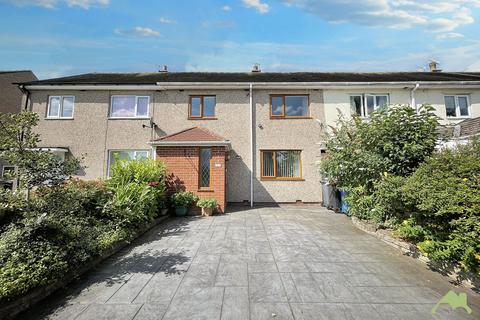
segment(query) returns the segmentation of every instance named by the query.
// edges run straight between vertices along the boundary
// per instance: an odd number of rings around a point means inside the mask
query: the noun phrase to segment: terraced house
[[[334,126],[340,112],[348,117],[355,113],[365,118],[378,107],[391,104],[432,104],[443,125],[455,124],[469,118],[480,117],[480,73],[424,72],[380,73],[266,73],[255,69],[246,73],[173,73],[165,71],[154,73],[109,74],[95,73],[22,83],[22,89],[28,91],[28,108],[39,114],[41,119],[38,129],[42,139],[42,145],[63,156],[85,156],[86,169],[79,173],[80,177],[90,179],[109,176],[109,168],[116,159],[151,157],[163,159],[168,167],[171,187],[192,190],[202,197],[217,198],[223,211],[227,203],[315,203],[321,201],[320,176],[316,164],[323,152],[321,148],[322,130],[328,126]]]

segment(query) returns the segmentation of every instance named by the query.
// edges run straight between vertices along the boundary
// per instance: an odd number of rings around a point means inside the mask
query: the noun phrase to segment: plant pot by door
[[[202,210],[202,216],[211,216],[213,212],[213,208],[205,207],[203,207]]]
[[[188,212],[188,208],[186,207],[175,207],[175,211],[176,215],[177,216],[181,217],[186,216],[187,212]]]

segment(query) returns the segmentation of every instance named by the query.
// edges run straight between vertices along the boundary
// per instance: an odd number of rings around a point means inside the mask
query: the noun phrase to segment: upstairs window
[[[351,95],[350,97],[351,111],[352,113],[364,118],[368,117],[372,112],[381,107],[389,105],[389,96],[386,94],[360,94],[358,95]]]
[[[301,155],[301,151],[297,150],[261,150],[261,178],[264,180],[302,180]]]
[[[205,96],[190,96],[189,117],[191,119],[215,119],[216,96],[209,96],[203,95]]]
[[[149,104],[150,96],[118,95],[116,95],[111,97],[111,103],[110,118],[147,118],[149,115]]]
[[[48,103],[47,118],[73,118],[74,108],[74,102],[75,96],[50,96]]]
[[[305,118],[310,116],[309,107],[309,95],[270,95],[270,114],[272,119],[283,118]]]
[[[458,117],[456,118],[465,117],[469,117],[470,114],[469,109],[470,109],[469,104],[468,96],[464,95],[454,95],[450,96],[445,96],[444,99],[445,99],[446,115],[448,117]]]

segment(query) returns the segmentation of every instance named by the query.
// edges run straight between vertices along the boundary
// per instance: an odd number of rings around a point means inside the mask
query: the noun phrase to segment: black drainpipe
[[[29,97],[30,99],[30,94],[31,94],[29,90],[24,87],[24,85],[19,85],[19,89],[23,92],[22,93],[26,94],[26,98],[24,107],[24,111],[27,111],[28,107]]]

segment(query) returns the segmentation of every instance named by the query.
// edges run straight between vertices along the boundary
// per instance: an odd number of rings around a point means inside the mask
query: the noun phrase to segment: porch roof
[[[214,133],[203,127],[197,126],[195,127],[189,128],[178,132],[155,139],[149,142],[151,145],[156,146],[162,145],[163,146],[224,146],[228,148],[230,147],[230,141]]]

